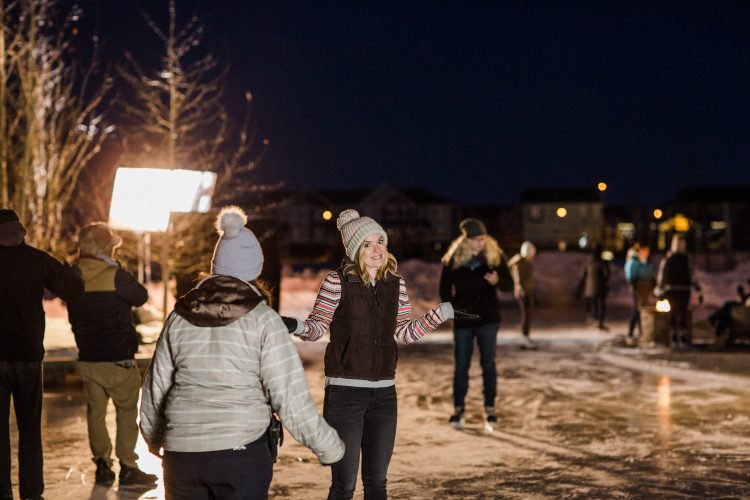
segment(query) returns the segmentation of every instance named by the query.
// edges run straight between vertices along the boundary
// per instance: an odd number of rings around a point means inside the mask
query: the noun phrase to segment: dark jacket
[[[338,271],[341,278],[341,298],[330,325],[330,342],[326,349],[325,358],[325,376],[370,380],[394,379],[398,355],[396,342],[394,336],[397,324],[399,288],[400,284],[399,278],[389,274],[385,279],[376,281],[375,286],[365,286],[357,275],[344,273],[342,267]]]
[[[584,266],[582,278],[583,286],[583,297],[587,298],[600,297],[606,297],[608,290],[608,284],[611,274],[611,270],[608,262],[603,260],[597,255],[590,255]]]
[[[147,290],[133,277],[119,267],[93,257],[84,257],[79,260],[77,267],[85,284],[85,293],[68,303],[69,317],[79,350],[79,361],[95,362],[114,361],[133,359],[138,347],[138,337],[133,325],[132,308],[142,305],[148,300]]]
[[[692,266],[688,255],[680,252],[674,252],[667,255],[660,264],[657,285],[664,291],[690,291],[692,286],[700,291],[700,287],[694,282]]]
[[[70,267],[64,265],[46,253],[25,244],[23,240],[26,233],[20,223],[5,223],[0,230],[0,361],[27,361],[40,362],[44,356],[43,342],[45,326],[45,315],[43,307],[45,288],[67,301],[76,295],[82,293],[82,284]]]
[[[514,283],[508,267],[505,255],[501,254],[500,263],[495,267],[489,265],[484,258],[484,254],[481,253],[466,265],[454,268],[452,260],[448,265],[443,266],[440,281],[440,297],[443,302],[451,302],[454,308],[480,316],[480,320],[454,320],[455,328],[477,326],[500,322],[501,318],[499,299],[497,293],[498,288],[506,293],[513,290]],[[499,277],[498,284],[490,285],[484,278],[485,273],[496,271]]]

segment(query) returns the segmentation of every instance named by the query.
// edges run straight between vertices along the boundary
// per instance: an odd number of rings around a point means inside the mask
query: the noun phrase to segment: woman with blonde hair
[[[397,357],[397,340],[403,343],[415,342],[453,316],[454,312],[450,303],[441,303],[420,318],[411,320],[411,306],[404,279],[398,274],[396,258],[387,251],[388,236],[381,226],[370,217],[361,217],[357,211],[349,209],[342,212],[337,219],[337,226],[341,232],[346,255],[340,268],[327,274],[321,286],[312,311],[305,321],[284,318],[290,331],[305,341],[318,341],[330,328],[330,340],[325,353],[325,379],[324,418],[339,434],[346,444],[344,459],[332,466],[332,481],[328,499],[351,499],[354,493],[361,454],[364,497],[369,500],[387,498],[387,473],[395,442],[397,411],[395,376]]]
[[[455,411],[448,421],[453,427],[460,427],[464,420],[464,400],[468,391],[469,379],[468,374],[475,340],[479,347],[484,389],[484,401],[487,429],[491,430],[496,422],[494,407],[496,395],[496,376],[495,356],[498,330],[501,316],[497,290],[512,292],[514,284],[504,255],[497,241],[488,234],[485,225],[477,219],[469,218],[460,222],[461,235],[453,241],[442,260],[443,267],[440,282],[440,300],[452,303],[456,308],[477,315],[479,319],[456,318],[454,325],[454,350],[455,366],[453,384],[454,405]]]

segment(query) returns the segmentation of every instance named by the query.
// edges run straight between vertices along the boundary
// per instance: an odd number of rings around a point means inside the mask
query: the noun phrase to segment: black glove
[[[454,308],[454,319],[469,320],[480,320],[481,318],[479,315],[470,313],[467,312],[459,309]]]
[[[281,318],[287,328],[289,333],[293,333],[296,331],[298,324],[298,320],[295,318],[291,317],[281,316]]]

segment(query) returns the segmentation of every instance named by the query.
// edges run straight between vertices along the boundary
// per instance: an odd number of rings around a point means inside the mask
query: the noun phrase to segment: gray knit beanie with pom
[[[222,209],[216,220],[216,227],[220,237],[215,247],[211,265],[211,274],[231,276],[248,282],[257,279],[262,270],[264,260],[262,250],[258,241],[252,231],[245,227],[247,216],[241,208],[234,206],[230,206]]]
[[[372,234],[376,233],[383,236],[386,246],[388,242],[388,237],[384,229],[375,221],[371,218],[366,216],[361,217],[357,211],[352,209],[348,209],[341,212],[336,220],[337,227],[341,232],[343,244],[345,248],[347,257],[351,260],[354,261],[359,249],[366,237]]]

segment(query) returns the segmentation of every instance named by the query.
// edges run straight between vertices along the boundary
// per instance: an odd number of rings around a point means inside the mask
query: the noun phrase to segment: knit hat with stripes
[[[357,211],[352,209],[348,209],[341,212],[337,219],[337,228],[341,231],[342,239],[346,252],[347,257],[353,261],[355,258],[359,249],[366,237],[374,233],[376,233],[383,236],[385,244],[387,245],[388,237],[384,229],[375,221],[369,217],[361,217]]]

